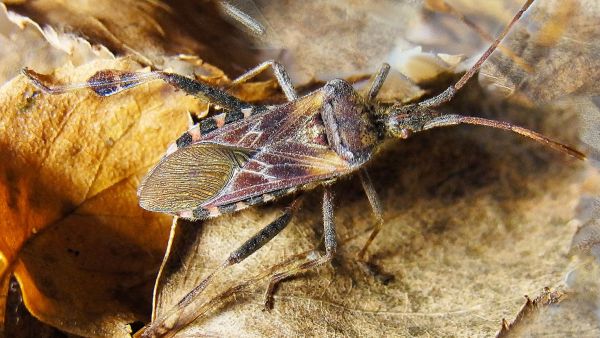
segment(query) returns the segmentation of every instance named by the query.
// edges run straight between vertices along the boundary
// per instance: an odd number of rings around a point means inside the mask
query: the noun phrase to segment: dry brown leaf
[[[549,307],[555,307],[562,302],[568,297],[564,292],[558,291],[552,291],[548,288],[545,288],[541,294],[532,300],[529,296],[525,296],[526,300],[525,304],[523,306],[512,322],[510,322],[503,320],[501,331],[496,336],[497,338],[518,337],[525,335],[523,331],[526,328],[530,327],[532,322],[544,315],[544,311],[548,310]]]
[[[0,250],[5,261],[4,271],[13,270],[23,288],[25,303],[34,315],[66,331],[84,335],[126,335],[131,330],[126,324],[147,320],[154,280],[165,248],[169,221],[167,216],[145,212],[138,207],[135,192],[140,178],[160,157],[167,145],[188,127],[187,111],[205,111],[204,103],[175,91],[160,83],[155,83],[109,98],[100,98],[91,93],[83,92],[54,96],[41,94],[22,76],[2,87],[0,107],[8,113],[3,116],[3,157],[1,187],[7,203],[1,210],[4,219]],[[135,68],[137,64],[126,60],[94,62],[78,68],[64,67],[55,76],[65,82],[82,82],[99,69],[114,68],[126,70]],[[255,94],[248,90],[248,95],[253,97],[269,91],[254,84]]]
[[[576,209],[576,219],[569,223],[577,228],[571,243],[570,254],[572,258],[565,276],[565,282],[560,284],[558,290],[552,291],[546,289],[532,301],[529,297],[525,304],[510,323],[504,319],[502,327],[497,336],[502,337],[524,337],[557,335],[564,336],[598,336],[600,332],[600,322],[597,315],[598,303],[600,292],[600,267],[598,259],[598,248],[599,236],[598,224],[599,208],[598,197],[600,186],[600,176],[595,168],[588,168],[582,187],[580,202]]]
[[[31,315],[25,306],[23,302],[21,291],[16,279],[11,278],[7,295],[6,310],[6,317],[4,318],[3,329],[4,337],[19,338],[28,338],[32,337],[43,338],[49,338],[61,336],[62,332],[55,328],[41,322]]]
[[[12,270],[21,284],[26,305],[35,316],[64,330],[80,334],[123,335],[127,333],[127,323],[145,319],[149,293],[165,246],[168,217],[147,213],[138,208],[135,190],[140,177],[162,154],[167,144],[187,127],[186,110],[195,110],[197,103],[157,83],[105,100],[86,92],[52,96],[40,94],[24,77],[18,77],[0,89],[2,116],[2,156],[0,187],[5,202],[0,210],[3,219],[0,243],[5,273]],[[55,76],[64,81],[83,81],[97,70],[107,68],[131,69],[137,67],[129,60],[97,62],[76,68],[64,67]]]
[[[68,62],[74,65],[79,65],[97,59],[114,59],[113,54],[106,48],[99,46],[91,46],[89,42],[77,36],[58,34],[53,28],[47,27],[43,28],[35,22],[30,19],[8,11],[3,3],[0,3],[0,55],[0,83],[4,83],[19,74],[20,69],[26,66],[33,68],[40,72],[50,72],[54,69],[63,65]]]
[[[72,32],[86,37],[91,43],[103,45],[117,54],[127,54],[148,65],[162,66],[165,56],[184,54],[196,55],[223,70],[232,77],[263,61],[255,58],[255,52],[245,38],[243,33],[222,19],[213,1],[171,1],[167,2],[147,0],[110,1],[112,0],[81,1],[29,0],[8,3],[10,9],[27,16],[44,25],[50,25],[61,31]]]
[[[596,25],[600,17],[600,5],[597,1],[577,0],[554,0],[538,2],[531,10],[523,24],[518,26],[507,38],[504,44],[524,60],[531,69],[526,69],[500,53],[495,53],[490,61],[481,68],[480,77],[484,84],[504,94],[509,94],[515,91],[537,102],[543,102],[571,96],[597,96],[600,92],[600,86],[597,80],[600,76],[600,51],[597,44],[599,33]]]
[[[327,80],[338,77],[344,78],[359,73],[374,73],[386,59],[388,53],[396,47],[402,50],[415,46],[403,38],[406,28],[419,10],[418,6],[408,1],[392,1],[388,0],[378,1],[375,7],[371,1],[360,0],[349,3],[345,1],[279,1],[255,0],[268,32],[265,38],[267,43],[285,52],[282,56],[294,80],[299,84],[314,79]],[[265,49],[263,58],[273,57],[269,49]]]
[[[470,56],[478,56],[493,41],[495,37],[512,18],[518,9],[522,6],[523,2],[519,0],[487,1],[483,7],[481,3],[471,0],[427,0],[423,2],[424,10],[419,17],[414,18],[418,23],[410,26],[405,38],[424,47],[426,51],[430,49],[447,53],[460,54]],[[501,45],[498,49],[502,53],[511,51]],[[539,6],[535,2],[532,6]],[[521,20],[527,20],[527,16]]]
[[[584,97],[570,101],[576,104],[579,115],[579,125],[577,129],[579,130],[579,137],[581,141],[583,150],[585,149],[592,164],[597,167],[600,167],[600,99],[599,95],[594,97]]]

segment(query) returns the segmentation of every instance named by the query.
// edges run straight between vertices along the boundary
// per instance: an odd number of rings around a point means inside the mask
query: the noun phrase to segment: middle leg
[[[370,88],[365,97],[367,103],[373,103],[375,99],[383,85],[389,73],[390,69],[390,65],[387,63],[383,63],[380,68],[377,74],[373,78]]]
[[[362,185],[364,190],[371,205],[374,214],[377,220],[377,222],[369,237],[367,241],[362,248],[357,256],[359,261],[364,261],[365,256],[368,248],[380,231],[383,224],[383,212],[380,200],[374,188],[370,177],[368,173],[365,169],[361,169],[359,174]]]
[[[374,240],[380,231],[383,225],[383,212],[380,200],[378,196],[368,173],[365,169],[362,169],[359,174],[363,188],[366,194],[376,218],[376,223],[369,237],[357,256],[358,263],[361,269],[366,273],[372,276],[384,284],[386,284],[395,278],[393,275],[383,272],[379,266],[369,262],[365,257],[368,249],[370,245]]]

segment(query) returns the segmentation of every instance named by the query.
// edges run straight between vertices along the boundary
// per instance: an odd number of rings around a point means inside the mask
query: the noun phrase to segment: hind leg
[[[337,243],[335,226],[333,218],[333,196],[330,190],[326,187],[324,192],[323,201],[323,219],[324,233],[325,255],[310,259],[307,261],[289,270],[275,274],[271,279],[265,292],[264,305],[266,310],[271,307],[274,290],[280,282],[284,280],[299,274],[307,270],[315,268],[329,262],[334,257],[337,247]]]

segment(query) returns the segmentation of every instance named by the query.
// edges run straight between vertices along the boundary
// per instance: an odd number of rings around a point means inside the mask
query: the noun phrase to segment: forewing
[[[320,111],[323,104],[323,91],[316,91],[299,99],[283,105],[272,107],[266,111],[203,133],[200,124],[188,132],[193,144],[176,149],[174,155],[185,149],[192,148],[207,144],[220,149],[245,149],[251,155],[237,167],[229,167],[216,170],[214,182],[209,186],[193,186],[204,194],[187,191],[195,184],[207,184],[207,178],[195,178],[195,173],[191,169],[181,168],[170,153],[162,162],[173,162],[174,168],[164,173],[165,178],[154,184],[156,191],[149,199],[154,203],[167,204],[158,208],[144,205],[140,196],[140,204],[147,209],[185,215],[197,208],[211,209],[250,199],[257,201],[263,200],[257,197],[270,194],[285,193],[308,184],[316,183],[348,173],[351,169],[348,163],[329,147]],[[196,163],[203,167],[207,165],[200,158],[186,158],[182,161],[189,165]],[[165,171],[160,164],[147,177],[153,177],[156,170]],[[167,190],[162,188],[173,184],[171,180],[177,184]],[[176,196],[164,196],[175,192]],[[167,197],[168,201],[158,201]],[[193,194],[201,197],[189,197]]]
[[[236,168],[243,164],[251,155],[253,151],[237,148],[208,143],[199,143],[178,150],[162,159],[147,175],[141,183],[138,192],[140,206],[147,210],[171,213],[194,208],[214,198],[230,181]]]
[[[324,99],[324,91],[319,90],[286,104],[274,107],[266,112],[222,128],[216,132],[206,135],[203,141],[213,142],[247,148],[256,149],[257,153],[249,160],[239,173],[235,173],[227,187],[213,200],[202,206],[207,208],[222,206],[241,201],[272,193],[284,193],[309,184],[316,183],[342,175],[351,171],[349,163],[339,156],[328,144],[325,129],[321,115]]]
[[[256,114],[237,122],[226,125],[198,138],[200,142],[209,142],[246,148],[261,149],[280,143],[285,143],[305,133],[319,134],[323,128],[322,121],[313,121],[320,116],[320,110],[323,104],[323,91],[316,91],[310,94],[288,103],[274,107],[263,113]],[[320,130],[310,132],[315,128]]]
[[[249,199],[266,194],[288,193],[309,184],[314,184],[346,174],[352,170],[349,164],[329,148],[307,143],[288,141],[271,146],[255,154],[238,173],[234,174],[228,186],[215,199],[204,205],[204,207],[217,207]]]

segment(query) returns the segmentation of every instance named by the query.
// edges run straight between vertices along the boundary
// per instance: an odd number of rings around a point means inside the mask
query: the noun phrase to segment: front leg
[[[232,85],[236,85],[247,81],[250,79],[255,77],[267,69],[267,68],[272,67],[275,77],[289,102],[290,101],[294,101],[298,97],[290,78],[285,68],[281,64],[274,60],[270,60],[264,62],[253,68],[248,71],[232,81]]]
[[[386,63],[383,63],[380,68],[377,74],[375,74],[371,82],[370,88],[366,95],[365,100],[368,104],[373,104],[388,75],[390,70],[390,65]]]

